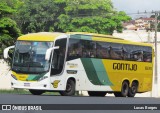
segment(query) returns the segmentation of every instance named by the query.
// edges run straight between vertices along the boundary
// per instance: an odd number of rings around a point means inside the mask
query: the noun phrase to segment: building
[[[152,26],[154,26],[155,20],[155,18],[141,18],[143,17],[133,20],[129,21],[130,22],[123,23],[123,26],[125,30],[147,30],[153,28]],[[160,21],[157,22],[160,23]]]

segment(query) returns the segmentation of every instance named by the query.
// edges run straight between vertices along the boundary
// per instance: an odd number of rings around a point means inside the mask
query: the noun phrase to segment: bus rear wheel
[[[65,91],[60,91],[59,93],[63,96],[71,96],[75,95],[75,82],[71,79],[70,78],[67,82],[66,89]]]
[[[128,97],[134,97],[137,92],[138,84],[135,82],[134,81],[129,89],[128,93]]]
[[[29,89],[29,92],[34,95],[40,95],[46,92],[42,90],[37,90]]]
[[[127,81],[125,81],[122,83],[121,92],[116,92],[114,93],[115,97],[126,97],[128,94],[129,89],[129,85]]]
[[[104,92],[100,92],[92,91],[88,91],[88,95],[91,96],[98,96],[103,97],[108,93]]]

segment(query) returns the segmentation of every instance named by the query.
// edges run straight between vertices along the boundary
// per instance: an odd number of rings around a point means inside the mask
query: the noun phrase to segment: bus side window
[[[109,49],[110,57],[112,59],[118,60],[122,60],[123,58],[123,52],[122,45],[120,44],[116,44],[116,47],[115,44],[113,46],[112,43]]]
[[[97,50],[96,54],[97,58],[108,59],[110,57],[109,52],[109,48],[108,43],[104,42],[97,42],[96,45],[96,49],[97,47],[96,52]]]
[[[144,50],[143,58],[144,62],[151,62],[152,60],[152,54],[148,52],[145,52]]]
[[[134,61],[143,61],[143,51],[139,50],[135,51],[132,51],[131,54],[131,59]]]
[[[152,62],[152,48],[150,47],[145,47],[145,50],[143,52],[143,61],[146,62]]]
[[[128,55],[127,54],[128,58],[126,58],[130,61],[136,61],[143,62],[143,51],[144,47],[142,46],[138,46],[132,45],[124,44],[124,48],[126,51],[126,52]]]
[[[82,52],[82,57],[85,58],[95,58],[96,56],[96,42],[95,42],[88,40],[81,40]]]
[[[68,53],[67,56],[67,61],[70,60],[77,59],[75,58],[80,58],[82,54],[82,48],[81,50],[80,40],[78,39],[69,39]]]
[[[143,52],[142,51],[138,53],[137,56],[137,61],[143,61]]]

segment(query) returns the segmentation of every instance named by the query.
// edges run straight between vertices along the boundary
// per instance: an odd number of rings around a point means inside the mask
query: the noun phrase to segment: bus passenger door
[[[51,70],[51,76],[54,75],[58,75],[62,73],[64,65],[65,58],[66,54],[65,56],[66,52],[66,45],[67,39],[65,38],[66,39],[62,39],[56,40],[55,45],[55,46],[59,46],[59,49],[55,49],[53,53],[52,59]]]
[[[66,58],[66,48],[67,38],[63,38],[65,39],[59,39],[55,41],[55,46],[59,46],[59,49],[55,49],[53,52],[52,58],[50,59],[52,59],[51,68],[51,82],[53,85],[54,88],[58,88],[57,89],[57,90],[62,89],[63,86],[59,86],[60,82],[64,82],[62,81],[63,79],[61,78],[65,78],[59,75],[62,75],[63,71]],[[56,87],[54,87],[55,84],[57,84]]]

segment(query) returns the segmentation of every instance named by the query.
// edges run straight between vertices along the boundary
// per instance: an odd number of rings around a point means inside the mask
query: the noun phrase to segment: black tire
[[[138,84],[135,82],[134,81],[129,89],[128,93],[128,97],[134,97],[135,96],[137,92]]]
[[[92,91],[88,91],[88,95],[91,96],[96,96],[103,97],[108,93],[106,92],[100,92]]]
[[[46,92],[43,90],[37,90],[29,89],[29,92],[34,95],[40,95]]]
[[[115,97],[122,97],[121,92],[114,92]]]
[[[66,89],[65,91],[60,91],[59,93],[63,96],[71,96],[75,95],[75,82],[73,80],[69,79],[67,82]]]
[[[116,92],[114,93],[115,97],[126,97],[128,94],[129,89],[129,85],[127,81],[125,81],[122,83],[121,92]]]

